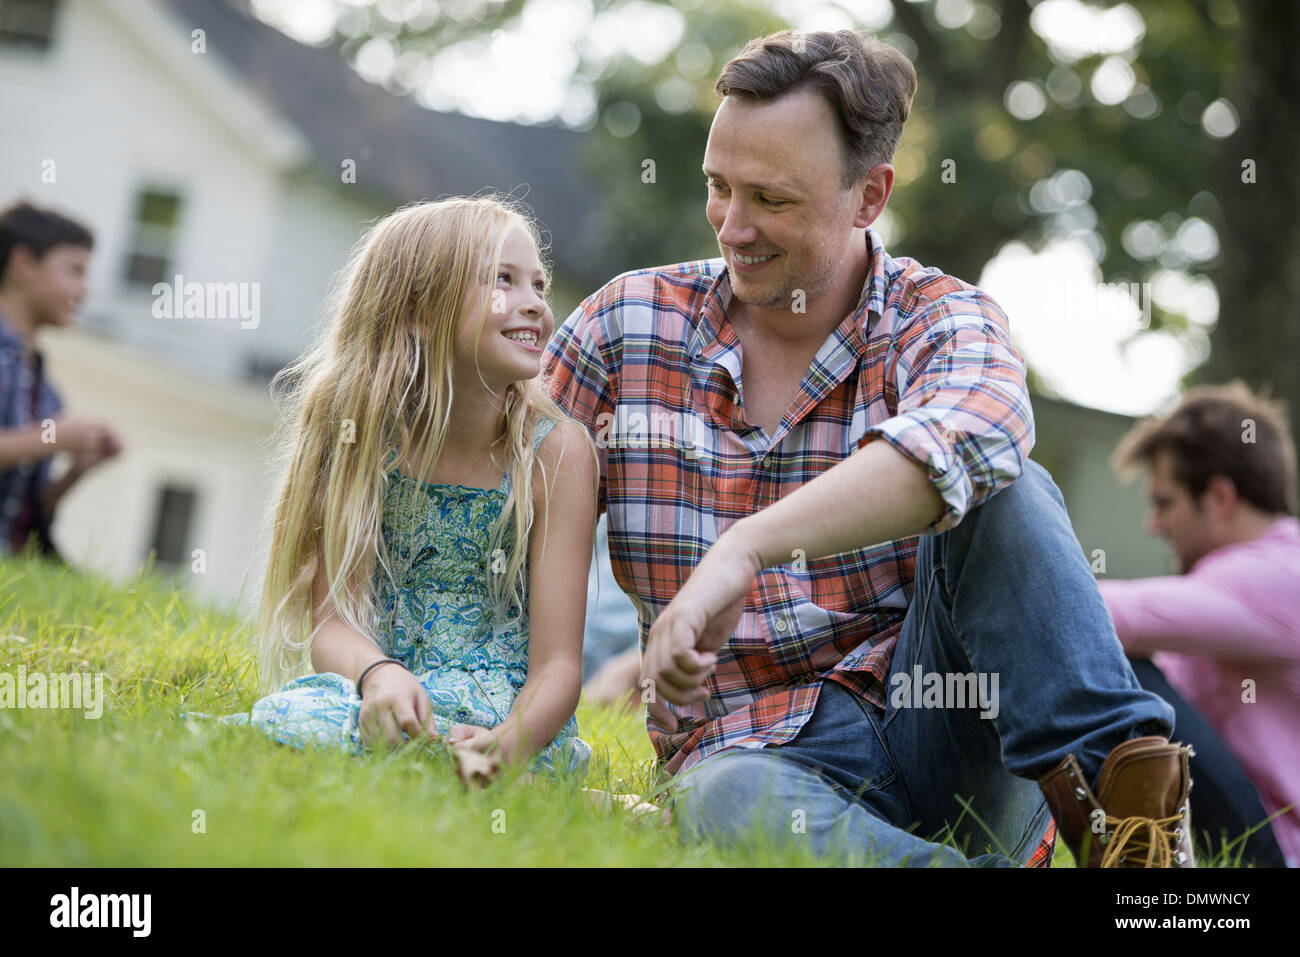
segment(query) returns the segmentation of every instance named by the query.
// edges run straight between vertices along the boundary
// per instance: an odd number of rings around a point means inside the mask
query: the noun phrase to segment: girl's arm
[[[385,657],[371,640],[345,623],[338,615],[333,603],[327,599],[328,590],[323,553],[318,553],[318,567],[313,583],[313,626],[318,628],[311,646],[311,663],[316,673],[332,673],[341,675],[355,681],[368,665]]]
[[[426,693],[415,676],[400,665],[383,665],[370,672],[365,681],[358,722],[364,743],[369,747],[382,743],[396,748],[404,742],[403,733],[413,739],[434,732],[431,722],[432,708]],[[374,642],[344,622],[329,599],[323,554],[318,552],[318,569],[313,582],[313,626],[319,626],[311,645],[311,662],[316,672],[339,674],[355,682],[366,667],[385,658]]]
[[[529,547],[529,660],[527,680],[505,721],[491,731],[496,747],[505,763],[528,762],[552,740],[577,709],[581,691],[583,634],[586,608],[586,589],[596,521],[595,468],[581,426],[566,420],[557,423],[539,446],[533,484],[534,518]]]

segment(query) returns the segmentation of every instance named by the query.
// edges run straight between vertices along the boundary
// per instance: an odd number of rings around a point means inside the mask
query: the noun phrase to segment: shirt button
[[[788,627],[785,618],[779,618],[776,622],[775,628],[778,632],[783,633],[787,630]]]
[[[771,469],[772,464],[771,455],[763,457],[761,464],[763,468]]]

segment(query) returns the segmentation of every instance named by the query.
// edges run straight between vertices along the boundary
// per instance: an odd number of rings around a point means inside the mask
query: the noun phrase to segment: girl
[[[504,761],[545,775],[584,774],[591,748],[579,738],[574,714],[579,700],[586,583],[596,518],[597,462],[592,438],[549,399],[538,380],[543,347],[555,324],[547,301],[550,278],[534,223],[512,201],[488,196],[421,203],[399,210],[375,225],[355,248],[322,333],[304,357],[276,378],[290,381],[291,414],[282,419],[283,479],[278,490],[262,604],[260,664],[266,695],[243,718],[283,743],[334,745],[353,751],[435,736],[451,743],[463,779],[490,779]],[[316,673],[301,677],[309,658]]]

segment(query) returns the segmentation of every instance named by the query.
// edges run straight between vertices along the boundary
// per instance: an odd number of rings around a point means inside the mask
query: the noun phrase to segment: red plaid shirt
[[[596,438],[601,468],[599,508],[607,512],[611,571],[638,610],[641,648],[657,613],[671,601],[710,546],[737,520],[776,501],[873,440],[884,440],[924,466],[947,508],[922,534],[942,532],[1019,475],[1035,439],[1023,362],[1011,344],[1006,315],[988,295],[964,282],[885,251],[874,231],[867,230],[871,264],[861,298],[818,351],[777,431],[771,436],[742,417],[740,344],[725,314],[733,293],[721,258],[624,273],[584,300],[555,333],[546,353],[549,394]],[[721,648],[706,701],[674,707],[681,729],[670,734],[648,718],[647,729],[663,769],[674,774],[723,749],[781,744],[793,739],[815,710],[822,680],[835,680],[883,712],[890,660],[913,591],[918,536],[812,560],[793,554],[790,562],[760,572],[733,637]],[[1031,863],[1050,858],[1053,829]]]

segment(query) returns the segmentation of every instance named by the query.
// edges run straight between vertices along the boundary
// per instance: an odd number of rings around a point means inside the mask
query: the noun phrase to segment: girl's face
[[[545,299],[546,283],[533,241],[526,231],[516,226],[509,235],[503,249],[501,268],[488,283],[470,289],[464,302],[455,339],[454,351],[457,368],[477,372],[494,391],[501,391],[511,383],[536,377],[541,371],[542,353],[554,327],[554,316]],[[478,318],[486,302],[488,313],[479,336]]]

